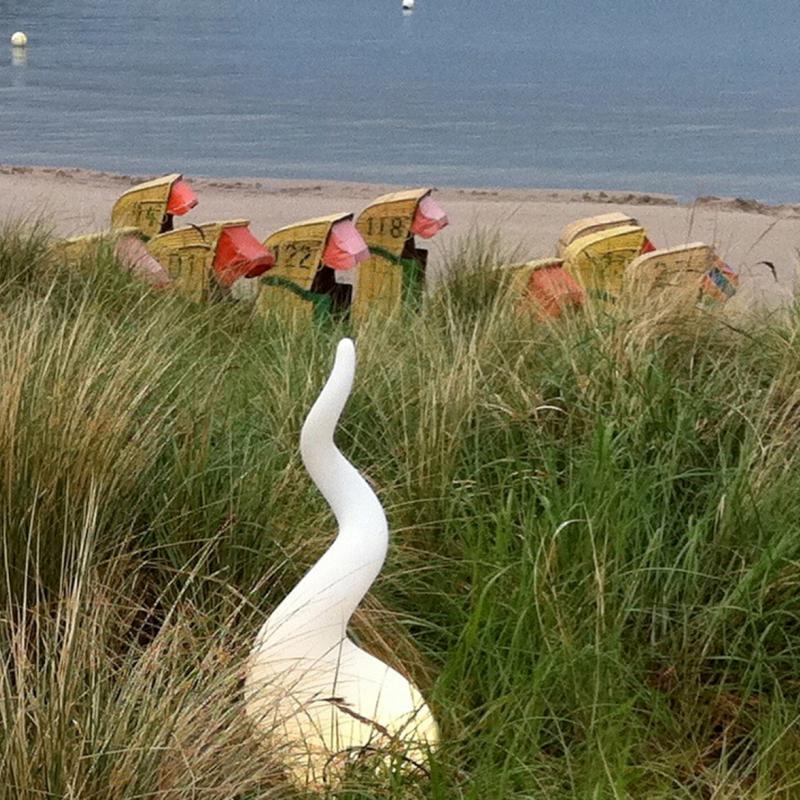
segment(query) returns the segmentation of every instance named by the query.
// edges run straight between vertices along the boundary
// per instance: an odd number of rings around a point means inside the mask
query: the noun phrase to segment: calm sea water
[[[140,172],[178,171],[217,176],[294,177],[488,186],[583,187],[671,192],[681,195],[734,194],[774,201],[800,200],[800,3],[778,0],[746,4],[731,0],[619,0],[602,5],[588,0],[418,0],[415,13],[404,17],[398,0],[18,0],[0,0],[0,162],[73,166]],[[27,30],[31,41],[25,58],[15,58],[6,42],[15,29]]]

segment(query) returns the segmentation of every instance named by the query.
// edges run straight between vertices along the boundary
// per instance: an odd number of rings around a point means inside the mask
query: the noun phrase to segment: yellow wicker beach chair
[[[352,225],[353,213],[330,215],[298,222],[278,230],[264,241],[264,245],[275,255],[275,266],[258,283],[256,306],[259,313],[265,315],[272,312],[318,318],[331,312],[346,310],[350,306],[352,285],[337,282],[336,274],[339,269],[348,269],[368,257],[366,245]],[[336,232],[350,234],[345,242]]]
[[[668,291],[670,300],[708,307],[724,303],[737,292],[738,275],[719,258],[712,247],[700,241],[672,248],[652,251],[639,256],[626,267],[624,281],[626,295],[634,296],[642,294],[649,297],[665,297],[664,293]]]
[[[589,296],[597,299],[614,301],[622,289],[624,272],[627,266],[642,253],[649,244],[644,228],[634,225],[623,225],[587,235],[574,240],[564,251],[565,270],[584,288]]]
[[[123,268],[141,280],[157,288],[165,287],[170,281],[166,271],[149,253],[138,228],[132,227],[124,227],[107,232],[71,238],[57,242],[53,249],[53,253],[59,264],[73,269],[88,262],[101,251],[112,251]]]
[[[181,174],[174,173],[139,184],[126,191],[117,201],[112,209],[111,220],[112,229],[123,227],[134,227],[139,229],[144,237],[149,238],[172,229],[173,216],[185,213],[197,204],[197,198],[184,180]]]
[[[139,236],[139,230],[135,227],[124,227],[115,231],[111,231],[74,237],[56,242],[53,247],[53,251],[60,262],[67,266],[74,266],[83,261],[102,246],[112,246],[121,238],[132,235]]]
[[[175,173],[133,186],[116,201],[111,214],[111,229],[100,233],[74,237],[58,243],[55,248],[56,254],[68,265],[75,265],[104,242],[112,246],[122,239],[135,233],[143,240],[172,229],[173,216],[184,214],[197,204],[197,198],[180,173]]]
[[[193,302],[202,302],[211,299],[214,295],[225,293],[235,281],[244,276],[254,277],[263,273],[274,263],[274,257],[249,232],[249,220],[241,219],[184,227],[155,236],[147,244],[147,249],[166,270],[175,289]]]
[[[354,319],[361,321],[374,312],[387,316],[397,312],[405,301],[415,304],[420,301],[423,293],[428,251],[416,247],[414,229],[420,215],[420,207],[432,193],[432,188],[420,188],[381,196],[362,212],[357,221],[356,226],[369,247],[371,258],[360,266],[356,278],[352,307]],[[446,215],[438,208],[437,221],[422,235],[428,237],[447,224]]]
[[[562,229],[556,249],[556,257],[563,258],[566,250],[574,241],[582,237],[621,226],[639,225],[636,219],[624,213],[618,212],[613,212],[606,214],[583,218],[569,224]]]

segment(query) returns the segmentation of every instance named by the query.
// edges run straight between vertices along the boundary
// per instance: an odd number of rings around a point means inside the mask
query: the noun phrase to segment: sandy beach
[[[792,296],[800,236],[800,204],[768,205],[739,198],[704,197],[685,205],[668,195],[577,190],[441,188],[435,196],[450,215],[451,225],[431,244],[433,277],[444,250],[476,226],[500,233],[505,247],[518,249],[524,259],[551,255],[562,226],[578,218],[613,211],[629,212],[643,224],[657,247],[668,247],[691,241],[713,242],[721,256],[742,275],[741,290],[733,302],[739,308],[775,309],[786,305]],[[187,175],[200,199],[200,205],[183,219],[189,222],[247,217],[255,234],[262,239],[281,226],[310,217],[341,211],[358,212],[374,198],[400,186],[349,182],[254,179],[225,180]],[[74,235],[103,230],[108,224],[111,207],[119,195],[130,186],[153,175],[122,175],[76,169],[0,166],[0,220],[43,213],[60,235]],[[777,283],[768,268],[761,261],[775,263]]]

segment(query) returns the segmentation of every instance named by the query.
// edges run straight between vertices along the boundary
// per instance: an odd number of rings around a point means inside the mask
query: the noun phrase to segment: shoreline
[[[726,211],[774,215],[800,216],[800,203],[768,203],[754,198],[735,196],[701,195],[690,201],[681,200],[677,196],[665,193],[601,189],[563,189],[543,187],[476,187],[466,186],[440,186],[439,193],[473,197],[489,201],[493,198],[562,203],[599,203],[614,205],[686,207],[708,207]],[[350,190],[354,197],[374,198],[376,188],[388,192],[408,186],[403,183],[271,178],[234,177],[224,178],[213,176],[189,176],[193,185],[227,191],[280,195],[296,193],[321,193]],[[130,174],[76,167],[57,167],[30,165],[13,165],[0,162],[0,176],[16,175],[93,184],[112,184],[126,187],[156,177],[159,173]]]
[[[800,204],[766,204],[745,198],[701,197],[690,203],[682,203],[674,196],[656,193],[591,190],[441,187],[435,195],[450,216],[451,225],[430,242],[432,280],[436,280],[447,253],[465,235],[478,230],[499,234],[504,251],[516,262],[552,255],[562,227],[578,218],[627,209],[642,224],[657,247],[670,247],[699,240],[714,245],[719,255],[742,276],[742,285],[731,306],[773,309],[788,306],[793,296],[800,237]],[[246,217],[259,240],[286,225],[329,213],[358,213],[376,197],[409,185],[400,185],[303,179],[223,178],[186,174],[201,203],[182,220],[187,223]],[[130,186],[155,176],[123,174],[79,168],[0,165],[0,220],[37,215],[45,217],[57,235],[70,236],[106,230],[114,201]],[[778,280],[774,279],[763,261],[774,263]]]

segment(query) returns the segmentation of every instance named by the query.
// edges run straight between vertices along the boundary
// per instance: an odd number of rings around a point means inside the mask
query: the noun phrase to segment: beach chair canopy
[[[342,219],[332,225],[321,259],[323,264],[335,270],[349,270],[369,259],[370,255],[368,246],[351,219]]]
[[[225,227],[218,240],[213,266],[218,280],[224,287],[229,287],[237,280],[243,277],[252,278],[260,276],[275,264],[275,256],[253,236],[247,225]]]
[[[411,226],[411,233],[427,239],[432,237],[449,224],[449,220],[447,214],[437,202],[429,194],[422,198],[417,207]]]
[[[532,269],[528,280],[527,289],[528,296],[536,301],[541,311],[542,315],[551,318],[559,318],[565,311],[581,308],[585,302],[585,293],[581,286],[564,270],[562,261],[556,260],[536,266]]]
[[[739,283],[739,274],[720,258],[716,257],[710,270],[704,275],[701,283],[700,300],[700,305],[706,307],[724,303],[736,294]]]

